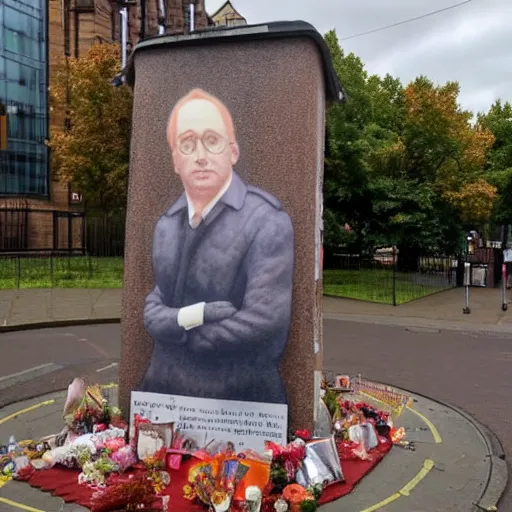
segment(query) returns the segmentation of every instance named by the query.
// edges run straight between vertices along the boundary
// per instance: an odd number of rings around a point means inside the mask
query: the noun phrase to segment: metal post
[[[195,6],[193,2],[191,1],[189,5],[189,26],[190,32],[193,32],[195,29]]]
[[[396,250],[395,246],[393,246],[392,251],[393,258],[392,273],[392,300],[393,306],[397,306],[396,297],[396,267],[397,263],[396,258]]]
[[[463,283],[465,288],[465,306],[463,309],[463,314],[470,314],[471,312],[469,301],[469,289],[471,282],[471,263],[467,261],[464,264],[464,279]]]
[[[17,287],[18,289],[21,288],[21,257],[19,256],[17,256]]]
[[[120,12],[121,22],[121,47],[122,69],[124,70],[126,66],[127,60],[127,39],[128,33],[127,35],[128,29],[128,9],[126,6],[121,8]]]
[[[160,10],[159,23],[158,34],[160,35],[164,35],[166,31],[166,14],[165,9],[164,0],[159,0],[158,5],[159,3],[159,12]]]
[[[507,267],[506,263],[503,263],[502,266],[502,287],[501,285],[502,291],[502,311],[507,311],[508,307],[508,304],[506,292],[507,280]]]
[[[502,224],[501,229],[501,250],[503,258],[502,269],[502,280],[501,284],[502,290],[501,296],[502,302],[501,307],[502,311],[507,311],[508,307],[507,292],[507,264],[510,260],[509,255],[509,250],[507,250],[508,236],[508,226]]]

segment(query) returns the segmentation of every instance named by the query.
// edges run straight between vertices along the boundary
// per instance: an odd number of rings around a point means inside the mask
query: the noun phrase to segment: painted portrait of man
[[[149,392],[211,398],[285,404],[287,400],[285,388],[279,372],[279,363],[287,342],[291,316],[294,243],[291,219],[274,195],[244,182],[234,169],[239,159],[239,148],[230,111],[220,100],[200,89],[194,89],[178,101],[171,112],[167,126],[167,139],[172,155],[174,170],[183,184],[184,192],[157,222],[153,238],[152,259],[154,286],[145,301],[144,326],[153,341],[153,354],[139,390]]]

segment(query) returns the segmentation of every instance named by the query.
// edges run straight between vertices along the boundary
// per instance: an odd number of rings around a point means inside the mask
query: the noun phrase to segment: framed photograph
[[[138,428],[137,439],[137,456],[139,460],[154,456],[162,447],[170,448],[172,442],[173,432],[173,423],[163,424],[141,423]]]
[[[351,381],[350,376],[346,375],[337,375],[335,381],[335,386],[337,389],[346,390],[350,390],[352,386],[351,385]]]

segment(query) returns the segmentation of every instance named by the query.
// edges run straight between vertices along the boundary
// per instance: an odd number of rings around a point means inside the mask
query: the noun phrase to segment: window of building
[[[48,138],[47,65],[47,37],[46,30],[47,0],[30,0],[30,2],[17,2],[13,0],[0,1],[0,104],[5,105],[8,127],[7,150],[0,152],[0,195],[40,195],[44,196],[48,194],[48,150],[44,142]]]

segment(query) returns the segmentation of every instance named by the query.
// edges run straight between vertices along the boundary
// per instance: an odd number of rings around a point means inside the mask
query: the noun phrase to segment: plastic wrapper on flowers
[[[379,442],[377,436],[374,426],[370,423],[365,423],[354,425],[349,427],[348,432],[349,439],[354,442],[359,444],[363,446],[365,451],[371,450],[378,446]]]
[[[344,480],[337,448],[334,437],[316,439],[311,441],[306,444],[306,455],[302,463],[301,468],[297,471],[296,478],[297,483],[305,487],[318,484],[327,485]]]

